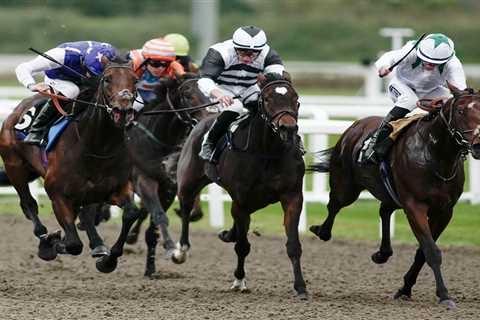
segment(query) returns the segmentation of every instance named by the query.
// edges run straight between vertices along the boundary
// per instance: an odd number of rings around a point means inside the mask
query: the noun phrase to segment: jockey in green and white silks
[[[284,67],[280,57],[267,43],[267,39],[264,31],[254,26],[245,26],[237,29],[234,33],[232,39],[211,46],[202,62],[198,84],[201,91],[213,101],[218,101],[223,109],[206,135],[199,156],[208,161],[212,159],[213,151],[218,140],[226,131],[229,125],[240,115],[248,111],[243,106],[255,108],[257,104],[260,90],[257,84],[257,74],[262,73],[276,73],[283,74]],[[237,95],[241,95],[241,99],[232,99]]]
[[[446,86],[447,82],[462,90],[466,88],[466,79],[462,64],[455,54],[453,41],[445,35],[437,33],[427,35],[419,44],[416,49],[411,51],[406,58],[397,65],[393,71],[393,76],[388,85],[387,89],[388,95],[394,103],[394,107],[383,120],[379,128],[374,135],[366,152],[366,159],[374,163],[383,160],[393,143],[388,137],[392,129],[387,123],[403,117],[412,110],[416,108],[416,104],[419,99],[431,99],[446,98],[451,95],[449,90]],[[411,41],[400,49],[384,53],[375,63],[379,76],[384,76],[390,73],[389,67],[401,59],[411,49],[415,42]]]

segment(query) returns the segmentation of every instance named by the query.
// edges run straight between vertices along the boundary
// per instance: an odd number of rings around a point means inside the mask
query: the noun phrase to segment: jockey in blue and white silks
[[[39,56],[32,60],[18,65],[15,71],[18,80],[27,88],[35,92],[46,91],[52,88],[55,92],[72,99],[76,98],[80,92],[79,84],[81,86],[82,75],[88,78],[102,74],[104,67],[104,57],[110,60],[116,56],[116,50],[111,44],[93,41],[80,41],[76,42],[70,42],[61,44],[55,48],[49,50],[44,53],[58,62],[58,64],[44,57]],[[44,106],[33,123],[27,136],[24,141],[30,144],[39,145],[45,134],[50,123],[57,117],[58,113],[49,100]],[[45,74],[44,81],[37,84],[33,76],[42,72]],[[62,64],[76,71],[76,73],[59,64]]]
[[[264,31],[254,26],[245,26],[237,29],[234,33],[232,39],[211,46],[202,62],[198,84],[199,88],[206,96],[219,103],[225,108],[217,118],[208,132],[205,136],[199,156],[205,160],[211,161],[215,145],[231,123],[241,114],[245,113],[244,104],[248,107],[257,104],[260,89],[257,84],[257,74],[262,73],[276,73],[283,74],[284,67],[279,54],[267,44],[267,39]],[[240,95],[243,99],[232,99],[236,95]]]

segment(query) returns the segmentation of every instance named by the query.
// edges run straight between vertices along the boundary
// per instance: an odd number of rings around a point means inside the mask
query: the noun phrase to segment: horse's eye
[[[458,109],[458,114],[463,115],[465,112],[463,109]]]

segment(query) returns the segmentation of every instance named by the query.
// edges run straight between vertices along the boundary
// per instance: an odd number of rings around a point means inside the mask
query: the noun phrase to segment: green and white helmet
[[[422,60],[430,63],[437,64],[442,64],[447,62],[455,53],[454,48],[454,44],[452,40],[443,34],[439,33],[434,33],[427,36],[421,41],[417,47],[416,52],[417,56]]]

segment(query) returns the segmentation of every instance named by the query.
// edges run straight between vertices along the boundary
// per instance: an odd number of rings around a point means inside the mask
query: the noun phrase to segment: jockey
[[[134,70],[139,80],[136,85],[139,95],[133,105],[133,107],[136,111],[140,111],[144,106],[144,104],[153,101],[156,97],[155,88],[160,82],[163,77],[176,78],[177,75],[183,75],[185,72],[183,67],[180,63],[176,62],[176,53],[174,48],[171,43],[161,38],[148,40],[141,49],[131,50],[128,54],[128,59],[132,60],[134,65]]]
[[[38,92],[47,91],[51,88],[56,92],[68,98],[74,99],[79,95],[82,82],[81,74],[87,78],[91,78],[99,75],[103,72],[104,66],[102,62],[103,55],[110,60],[116,56],[116,50],[111,44],[92,41],[79,41],[64,43],[46,52],[46,54],[62,64],[76,71],[76,73],[60,65],[41,56],[39,56],[32,60],[18,65],[15,70],[17,78],[25,87],[34,92]],[[40,146],[50,124],[58,117],[59,113],[50,98],[41,109],[38,115],[32,124],[30,130],[23,142]],[[45,72],[44,81],[37,83],[33,77],[36,73]]]
[[[443,34],[435,33],[427,35],[410,54],[396,67],[391,80],[388,85],[388,94],[394,104],[394,108],[387,114],[374,134],[365,154],[366,160],[377,163],[384,159],[393,143],[389,136],[393,129],[388,123],[401,118],[414,109],[419,98],[424,99],[431,99],[446,98],[451,95],[449,90],[446,86],[446,81],[462,90],[466,88],[466,80],[461,61],[456,57],[452,40]],[[379,76],[383,77],[390,73],[389,67],[401,59],[414,45],[413,40],[400,49],[387,52],[380,57],[375,63]]]
[[[198,66],[193,62],[191,57],[189,54],[189,50],[190,48],[189,43],[186,37],[180,34],[176,33],[172,33],[165,36],[164,39],[172,44],[175,49],[176,53],[176,61],[180,63],[184,68],[186,72],[198,73]]]
[[[200,78],[197,83],[201,91],[208,97],[219,102],[224,109],[216,119],[210,129],[205,135],[199,156],[204,160],[213,161],[212,156],[216,143],[226,131],[231,123],[241,114],[245,113],[244,105],[249,108],[257,108],[260,89],[257,84],[257,74],[262,73],[276,73],[283,74],[284,67],[280,57],[267,43],[266,35],[264,31],[254,26],[244,26],[237,29],[234,33],[232,39],[211,46],[203,60],[200,69]],[[241,95],[241,101],[232,97],[236,95]]]

